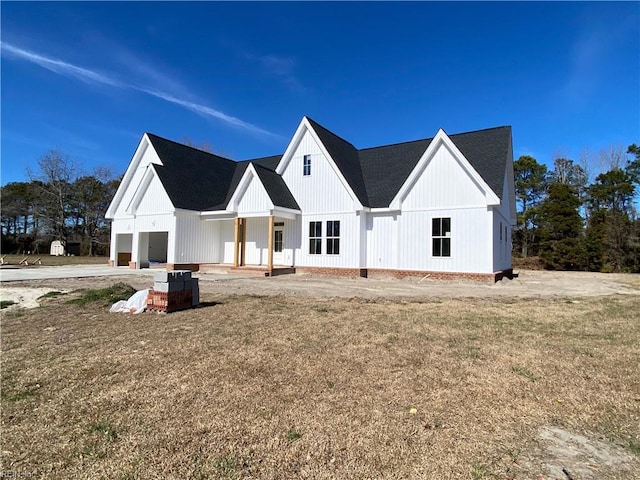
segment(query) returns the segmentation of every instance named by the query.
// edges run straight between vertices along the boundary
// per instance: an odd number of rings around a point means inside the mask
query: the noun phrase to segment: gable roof
[[[282,178],[275,170],[283,155],[271,156],[237,162],[147,133],[149,138],[163,165],[153,165],[169,197],[176,208],[198,211],[213,211],[225,209],[249,164],[253,164],[259,177],[275,206],[299,210],[299,206]],[[388,207],[434,138],[424,139],[358,150],[350,143],[307,117],[307,119],[362,205],[373,208],[383,208]],[[511,126],[502,126],[482,130],[450,135],[451,140],[496,195],[502,200],[505,169],[510,158],[511,144]]]
[[[266,190],[274,206],[297,210],[301,209],[281,176],[274,171],[261,166],[257,164],[254,164],[255,171]]]
[[[508,156],[511,149],[511,126],[502,126],[473,132],[451,135],[449,137],[501,201],[503,196],[503,183],[507,162],[513,160]]]
[[[359,150],[359,157],[368,195],[368,206],[373,208],[387,207],[403,185],[434,138],[425,139]],[[504,126],[458,134],[450,135],[451,140],[498,197],[502,200],[504,173],[509,156],[511,137],[511,127]]]
[[[368,205],[367,193],[360,163],[358,151],[353,145],[307,117],[307,119],[346,180],[362,205]]]
[[[163,165],[153,165],[167,193],[175,208],[198,211],[205,210],[208,206],[221,204],[227,196],[237,165],[234,161],[147,133],[148,137]]]

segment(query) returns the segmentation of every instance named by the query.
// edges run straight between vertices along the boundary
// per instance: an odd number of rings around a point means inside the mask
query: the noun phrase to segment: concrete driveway
[[[27,267],[4,267],[0,269],[0,282],[27,281],[54,279],[67,279],[93,277],[112,277],[131,276],[141,278],[152,278],[159,269],[143,269],[137,270],[126,267],[110,267],[107,265],[75,265],[71,266],[61,266],[45,267],[41,266]],[[195,273],[195,277],[205,278],[208,280],[222,280],[252,278],[249,276],[241,274],[214,273],[200,274],[202,273]]]
[[[92,277],[115,276],[131,275],[152,277],[156,271],[151,269],[135,270],[125,267],[110,267],[106,265],[75,265],[72,266],[38,267],[20,268],[9,268],[5,267],[0,270],[0,282],[4,282],[33,280]]]

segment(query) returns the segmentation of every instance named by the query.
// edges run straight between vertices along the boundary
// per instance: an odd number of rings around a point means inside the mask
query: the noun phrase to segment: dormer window
[[[306,176],[310,176],[311,172],[311,155],[304,155],[303,160],[303,175]]]

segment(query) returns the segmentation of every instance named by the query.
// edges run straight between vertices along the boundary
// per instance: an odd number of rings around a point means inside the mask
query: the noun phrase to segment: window
[[[303,160],[303,175],[306,176],[310,176],[311,172],[311,155],[304,155]]]
[[[283,231],[281,230],[275,230],[274,233],[274,252],[277,253],[281,253],[283,250]]]
[[[321,254],[322,236],[322,222],[309,222],[309,254]]]
[[[438,257],[451,257],[451,218],[432,218],[432,255]]]
[[[326,253],[329,254],[338,255],[340,252],[340,221],[327,221],[326,234],[327,238],[326,243]]]

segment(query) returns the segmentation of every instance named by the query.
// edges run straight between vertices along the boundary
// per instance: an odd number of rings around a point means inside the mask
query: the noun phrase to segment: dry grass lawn
[[[80,479],[185,479],[189,478],[436,479],[518,479],[555,478],[553,468],[567,470],[566,478],[640,478],[640,342],[640,296],[619,296],[573,299],[486,300],[478,299],[408,301],[205,295],[203,308],[165,315],[148,313],[136,316],[108,313],[102,305],[75,306],[66,303],[68,296],[47,299],[39,309],[5,312],[2,319],[2,470],[33,478]],[[581,464],[559,464],[539,433],[557,430],[582,435],[612,449],[611,462],[595,455]]]

